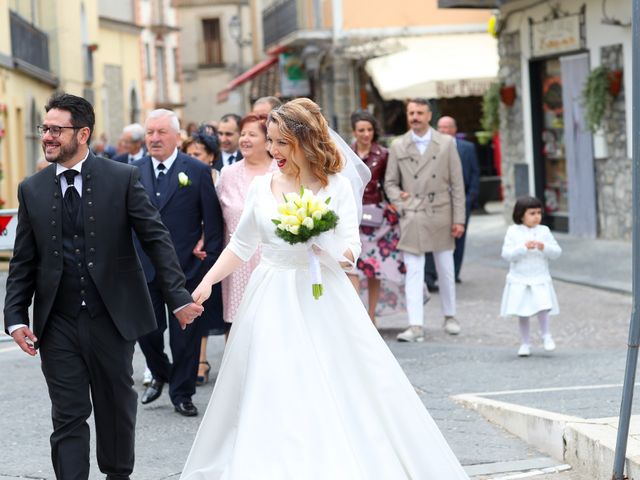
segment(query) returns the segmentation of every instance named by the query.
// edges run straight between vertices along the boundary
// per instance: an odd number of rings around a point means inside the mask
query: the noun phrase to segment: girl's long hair
[[[300,98],[291,101],[270,112],[267,123],[272,122],[277,126],[280,133],[287,142],[292,146],[294,151],[301,151],[309,163],[312,172],[325,188],[328,184],[328,176],[340,172],[343,168],[343,159],[329,135],[329,129],[326,119],[322,116],[320,107],[308,98]],[[292,161],[298,180],[300,175],[300,168]]]

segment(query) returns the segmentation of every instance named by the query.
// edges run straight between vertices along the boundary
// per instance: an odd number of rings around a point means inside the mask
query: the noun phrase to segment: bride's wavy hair
[[[302,152],[309,163],[311,171],[319,180],[324,188],[328,185],[328,175],[340,172],[343,168],[343,160],[335,144],[330,137],[328,124],[322,114],[319,106],[308,98],[299,98],[288,102],[278,108],[271,111],[268,118],[267,123],[273,122],[277,126],[280,133],[287,142],[293,147],[294,151],[298,150]],[[292,161],[298,180],[300,175],[300,168]]]

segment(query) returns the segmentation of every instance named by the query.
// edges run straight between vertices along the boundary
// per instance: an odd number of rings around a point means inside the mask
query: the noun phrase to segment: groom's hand
[[[37,338],[27,326],[17,329],[12,333],[12,337],[21,349],[26,353],[32,356],[35,356],[37,352],[33,344],[37,341]]]
[[[186,329],[187,325],[192,323],[197,317],[201,315],[204,310],[202,306],[192,302],[179,310],[175,315],[179,322],[182,329]]]

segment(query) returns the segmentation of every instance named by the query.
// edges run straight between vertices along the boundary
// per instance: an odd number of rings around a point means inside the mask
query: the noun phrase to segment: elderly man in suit
[[[440,283],[441,300],[445,332],[458,335],[460,327],[455,317],[456,312],[453,252],[455,239],[464,233],[465,210],[464,187],[461,164],[453,137],[438,133],[429,126],[432,114],[428,101],[424,99],[413,99],[407,103],[407,119],[411,130],[395,141],[390,148],[385,181],[385,191],[400,214],[400,239],[397,248],[403,251],[407,271],[405,290],[410,327],[398,335],[398,341],[424,341],[424,312],[423,293],[425,252],[433,252]]]
[[[94,125],[94,113],[91,104],[81,97],[62,93],[52,97],[45,108],[46,114],[39,130],[46,159],[51,165],[23,181],[18,188],[19,208],[15,245],[7,280],[4,313],[6,330],[23,351],[33,356],[39,348],[42,368],[52,403],[53,434],[50,439],[54,471],[58,479],[86,480],[89,476],[90,431],[87,421],[93,410],[96,429],[97,459],[100,470],[110,479],[128,479],[133,470],[137,394],[133,388],[132,363],[135,339],[157,328],[144,276],[134,248],[132,228],[156,269],[158,282],[183,328],[202,312],[202,308],[192,302],[168,232],[139,181],[138,168],[96,158],[88,148]],[[33,331],[29,328],[28,309],[34,296]]]
[[[113,157],[112,160],[130,164],[142,158],[146,153],[144,145],[145,133],[144,127],[138,123],[134,123],[124,127],[121,139],[126,152],[120,155]]]
[[[178,151],[177,147],[180,136],[179,120],[173,111],[162,109],[151,111],[146,122],[146,142],[149,155],[134,163],[140,170],[141,183],[156,204],[163,222],[169,231],[181,266],[186,278],[187,289],[193,290],[221,252],[223,239],[222,213],[212,180],[210,168],[203,163]],[[164,385],[168,382],[170,399],[178,413],[185,416],[194,416],[199,413],[192,400],[195,391],[201,339],[204,332],[200,320],[190,329],[182,330],[174,315],[170,313],[167,319],[165,305],[169,303],[164,291],[156,279],[155,270],[142,251],[139,251],[155,312],[158,328],[138,340],[154,378],[140,399],[143,404],[151,403],[161,396]],[[164,331],[169,327],[172,363],[164,351]],[[197,257],[193,252],[201,237],[204,239],[204,261]],[[206,303],[204,307],[206,311],[219,310],[221,306]]]

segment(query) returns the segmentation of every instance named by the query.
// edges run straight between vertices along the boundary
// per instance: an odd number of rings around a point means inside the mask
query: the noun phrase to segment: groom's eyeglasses
[[[40,137],[44,137],[48,133],[54,138],[58,138],[61,134],[63,129],[71,129],[76,130],[84,127],[66,126],[54,126],[56,125],[49,126],[45,125],[41,125],[37,127],[37,132]]]

